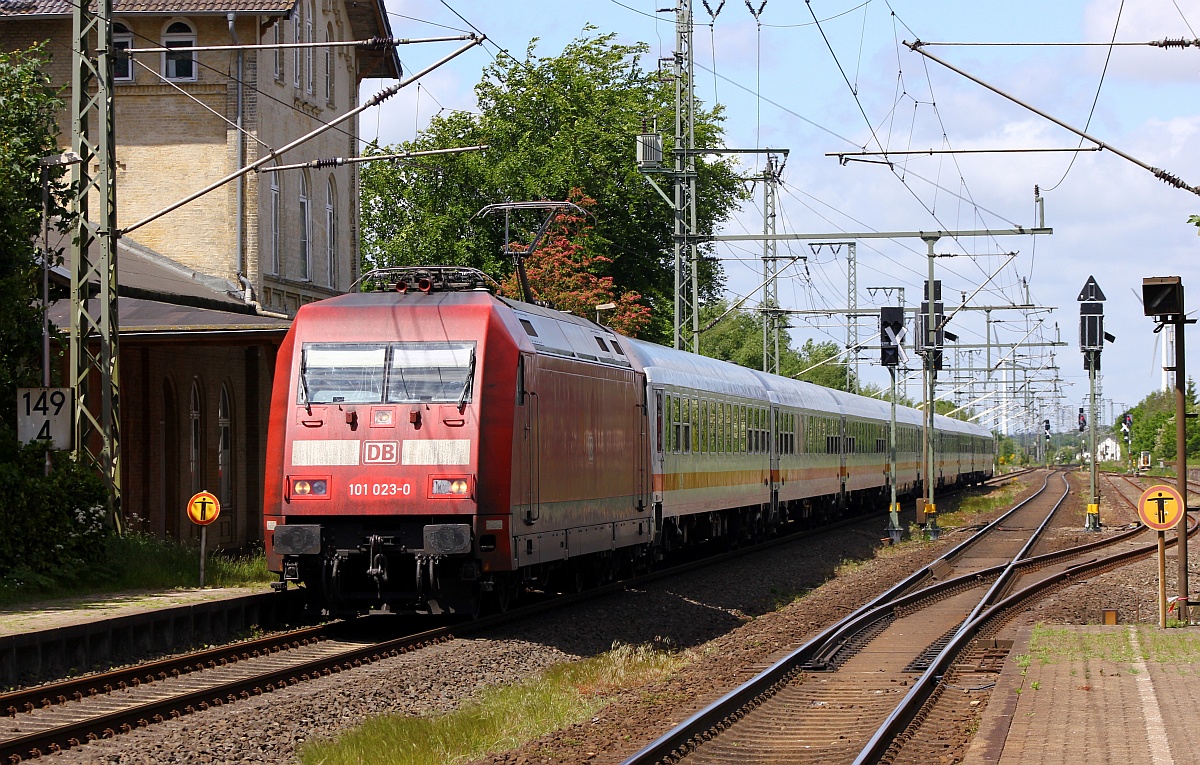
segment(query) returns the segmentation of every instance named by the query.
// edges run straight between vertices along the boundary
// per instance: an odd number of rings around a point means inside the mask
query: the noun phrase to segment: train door
[[[780,435],[781,430],[780,423],[781,414],[779,408],[773,404],[771,408],[771,433],[769,438],[770,446],[770,517],[774,520],[778,515],[780,481],[781,477],[780,468]]]
[[[839,449],[839,506],[844,507],[846,503],[847,495],[848,467],[847,454],[849,446],[849,432],[847,422],[845,416],[839,417],[840,433],[840,438],[838,439]]]
[[[523,521],[528,525],[536,523],[540,517],[540,478],[541,460],[539,414],[539,399],[536,389],[536,367],[534,355],[521,353],[519,360],[517,388],[518,403],[523,411],[520,417],[523,421],[524,440],[521,464],[523,473],[520,478],[522,486],[521,503],[524,507]]]
[[[635,384],[639,392],[638,414],[638,435],[635,462],[635,492],[638,512],[644,512],[648,506],[649,478],[648,473],[650,464],[649,460],[652,448],[649,421],[649,388],[644,374],[638,374],[635,378]],[[657,402],[661,420],[661,391]]]

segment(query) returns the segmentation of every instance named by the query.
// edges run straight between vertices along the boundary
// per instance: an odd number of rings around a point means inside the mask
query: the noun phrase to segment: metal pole
[[[889,367],[891,383],[891,410],[889,440],[890,463],[889,470],[890,493],[889,516],[889,536],[893,544],[900,543],[902,535],[902,530],[899,519],[899,506],[897,500],[897,488],[896,484],[897,466],[896,420],[897,402],[897,382],[896,367]]]
[[[1158,590],[1159,612],[1159,625],[1160,629],[1166,629],[1166,591],[1165,568],[1165,531],[1157,531],[1159,589]],[[1181,513],[1181,517],[1185,517],[1187,513]]]
[[[924,475],[927,487],[925,511],[926,517],[926,532],[930,539],[936,540],[940,534],[937,520],[934,490],[935,481],[934,470],[934,425],[937,327],[935,313],[935,302],[934,246],[938,237],[926,237],[928,261],[927,311],[923,343],[926,347],[925,368],[927,387],[926,410]]]
[[[200,526],[200,588],[203,588],[204,584],[204,547],[209,537],[209,530],[208,526]]]
[[[1187,480],[1186,427],[1186,397],[1185,340],[1186,314],[1181,312],[1175,319],[1175,401],[1176,423],[1177,487],[1184,505],[1177,528],[1178,590],[1178,619],[1185,624],[1189,624],[1189,616],[1187,600],[1189,596],[1188,567],[1187,510],[1188,493]],[[1180,290],[1182,298],[1183,288],[1181,284]]]
[[[1086,515],[1085,529],[1089,531],[1100,531],[1099,500],[1097,489],[1097,468],[1098,456],[1096,450],[1096,419],[1097,415],[1095,383],[1096,377],[1095,365],[1098,355],[1098,351],[1087,351],[1089,364],[1089,447],[1091,456],[1089,478],[1089,502]]]

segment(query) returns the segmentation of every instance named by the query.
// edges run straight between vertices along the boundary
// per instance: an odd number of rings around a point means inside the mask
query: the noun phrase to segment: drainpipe
[[[254,298],[252,286],[244,275],[244,255],[245,177],[241,176],[236,180],[235,191],[236,221],[235,245],[236,263],[235,269],[238,279],[245,286],[244,301],[250,303]],[[243,74],[244,70],[244,52],[238,49],[236,68],[236,154],[235,167],[240,168],[245,165],[245,146],[243,130],[244,110]],[[240,46],[235,26],[236,14],[231,12],[226,15],[232,44]]]

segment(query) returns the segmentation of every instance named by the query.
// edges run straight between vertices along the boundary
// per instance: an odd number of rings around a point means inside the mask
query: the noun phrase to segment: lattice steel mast
[[[70,208],[74,216],[71,283],[70,380],[74,393],[74,446],[77,456],[96,466],[107,483],[110,519],[119,533],[123,528],[121,505],[117,275],[117,223],[116,216],[112,38],[112,0],[97,0],[94,12],[88,2],[73,5],[72,104],[72,150],[83,159],[72,167],[74,194]],[[98,134],[92,139],[89,124],[93,119]],[[95,303],[89,306],[91,292],[95,289]]]

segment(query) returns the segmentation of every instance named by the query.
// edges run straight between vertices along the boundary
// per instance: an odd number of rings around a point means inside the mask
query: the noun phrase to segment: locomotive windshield
[[[471,342],[452,343],[418,342],[396,343],[307,343],[303,345],[297,398],[298,404],[359,403],[406,403],[435,402],[463,404],[469,401],[474,367],[475,344]]]

